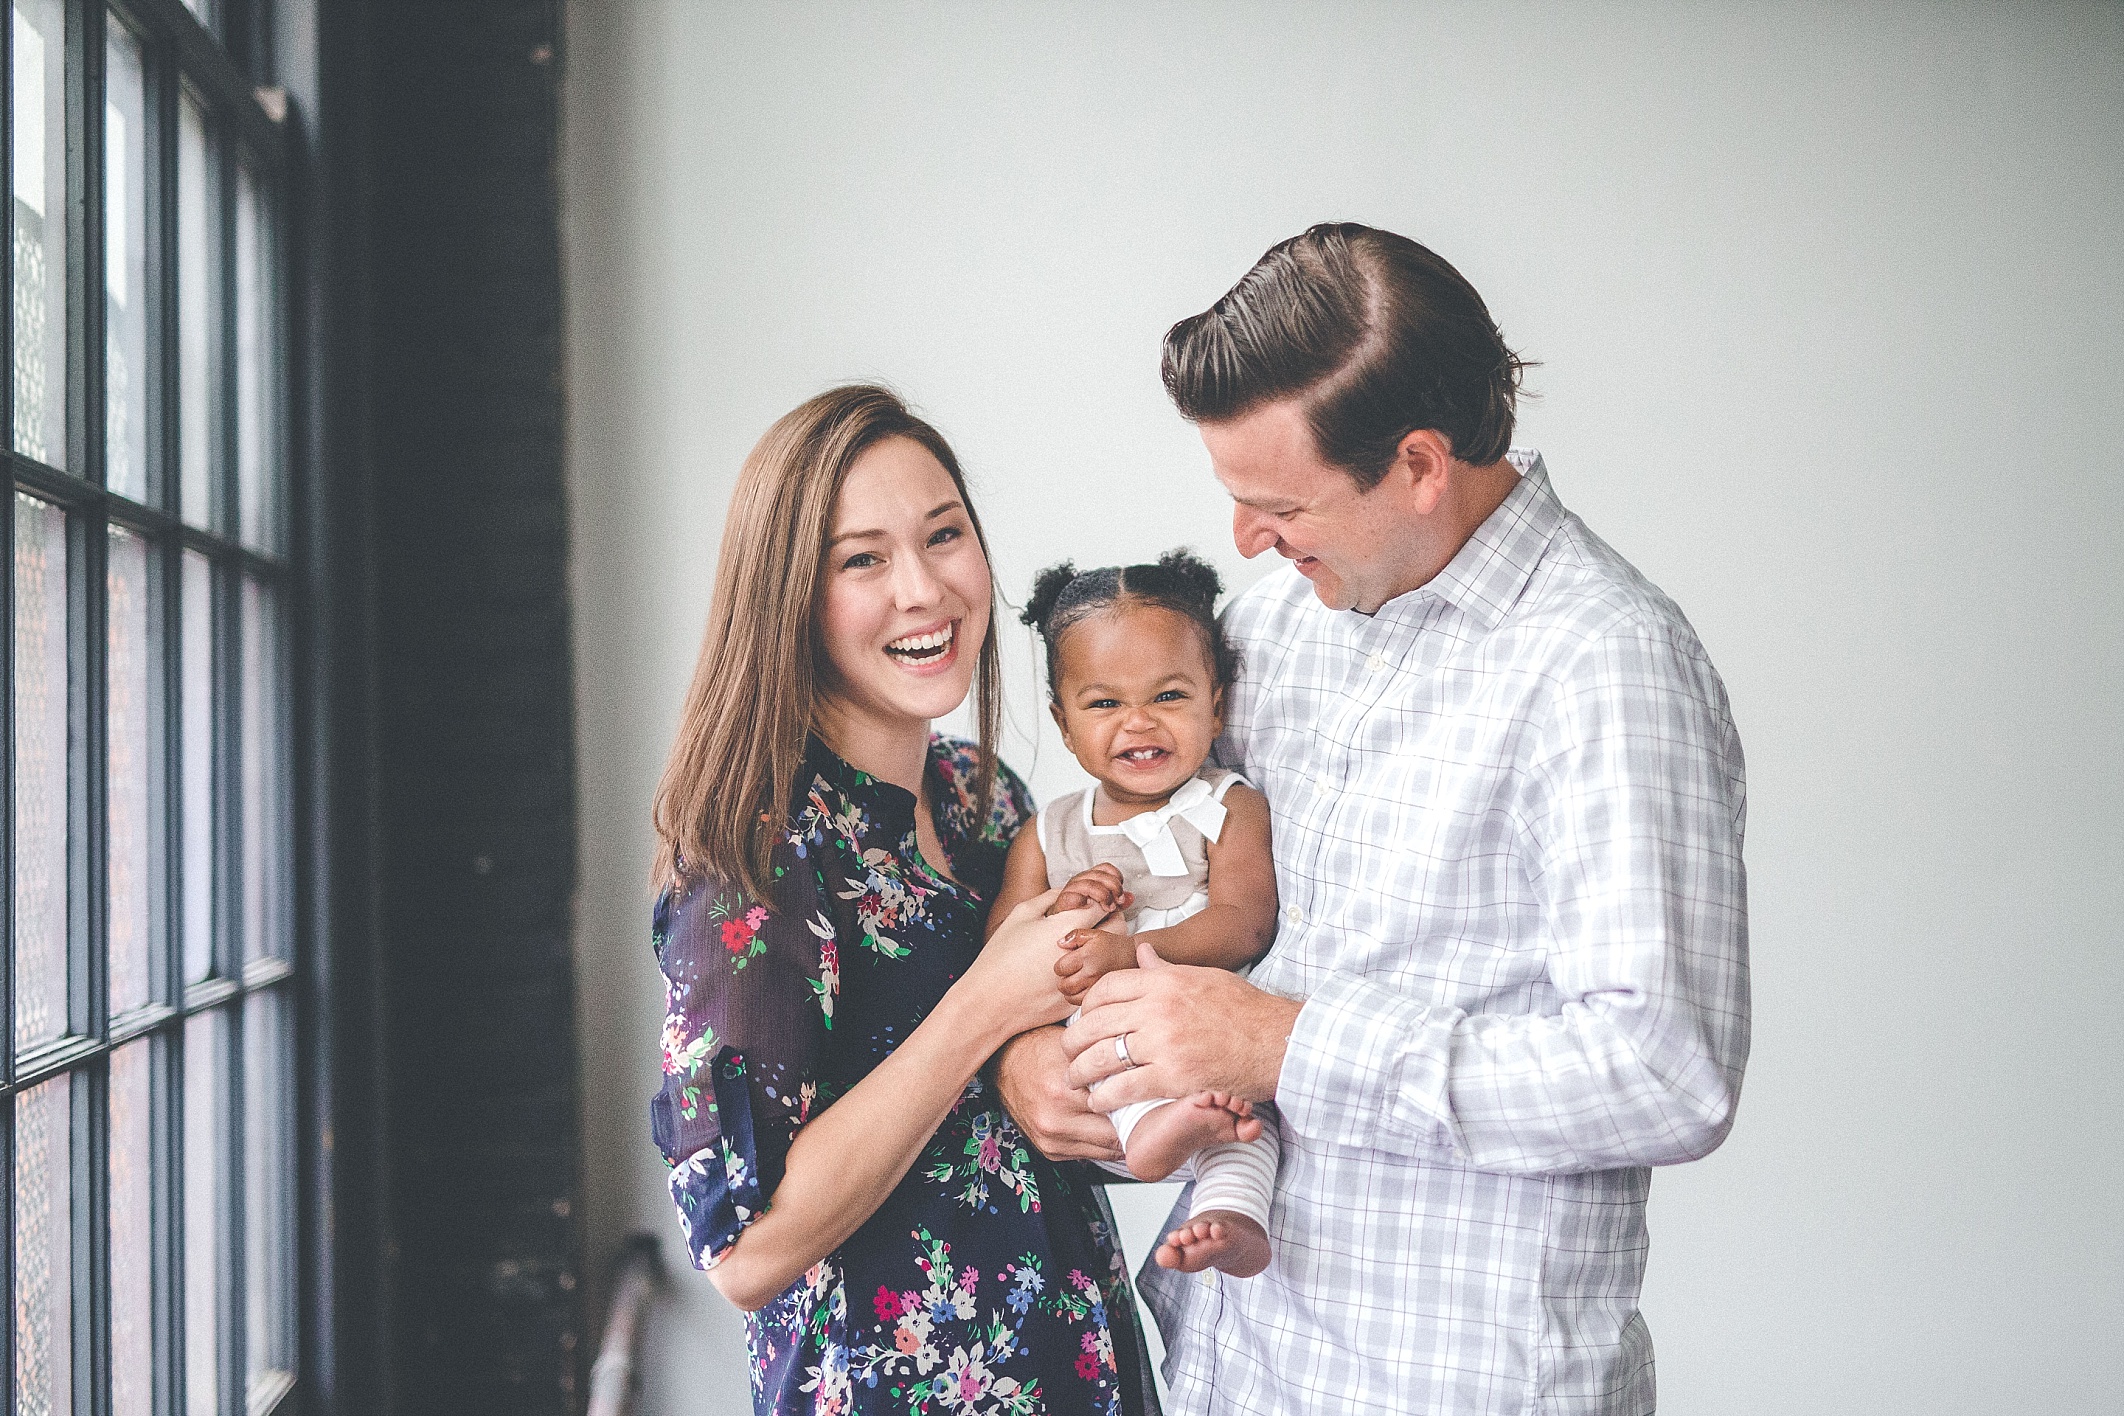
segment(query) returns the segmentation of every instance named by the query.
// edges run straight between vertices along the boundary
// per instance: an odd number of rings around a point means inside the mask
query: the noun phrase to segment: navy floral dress
[[[813,737],[772,862],[772,899],[756,900],[715,879],[692,879],[656,903],[653,940],[668,987],[661,1090],[651,1103],[652,1130],[671,1168],[670,1187],[695,1265],[709,1269],[771,1201],[797,1128],[865,1077],[927,1014],[975,958],[1010,839],[1034,809],[1022,782],[1002,769],[989,815],[977,821],[971,790],[978,757],[973,743],[936,736],[928,760],[937,830],[959,884],[928,871],[916,849],[915,796],[853,768]],[[977,1076],[906,1176],[866,1224],[747,1322],[755,1409],[762,1413],[1010,1413],[1014,1416],[1131,1416],[1156,1411],[1125,1266],[1102,1191],[1077,1166],[1056,1166],[1033,1149]]]

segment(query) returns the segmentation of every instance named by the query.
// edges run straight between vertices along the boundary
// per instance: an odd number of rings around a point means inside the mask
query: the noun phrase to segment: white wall
[[[647,804],[698,642],[723,503],[740,458],[773,417],[833,380],[884,376],[931,414],[971,468],[1008,592],[1061,555],[1104,564],[1191,542],[1246,583],[1200,443],[1164,404],[1154,370],[1164,327],[1210,302],[1270,243],[1322,218],[1358,218],[1418,237],[1461,266],[1538,369],[1519,441],[1544,449],[1563,500],[1680,600],[1726,677],[1750,758],[1757,1041],[1738,1129],[1715,1157],[1656,1177],[1646,1305],[1670,1412],[1977,1413],[2111,1409],[2124,1385],[2124,1148],[2117,1019],[2124,978],[2124,574],[2124,10],[2112,5],[1773,6],[905,3],[786,5],[580,0],[570,6],[566,161],[583,884],[579,932],[592,1242],[646,1226],[681,1253],[646,1130],[660,995],[646,940]],[[658,1318],[647,1410],[657,1416],[746,1410],[734,1314],[690,1271]],[[1010,749],[1043,794],[1072,785],[1074,768],[1049,738]],[[1029,653],[1012,627],[1012,703],[1021,726],[1041,724]]]

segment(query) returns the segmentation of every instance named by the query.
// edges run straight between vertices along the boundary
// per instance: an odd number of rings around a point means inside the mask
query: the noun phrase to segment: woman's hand
[[[1004,1038],[1063,1019],[1073,1006],[1061,991],[1055,968],[1062,955],[1060,940],[1072,931],[1096,924],[1104,912],[1097,905],[1048,915],[1061,892],[1054,889],[1016,905],[1000,926],[994,927],[982,952],[953,991],[967,990],[985,1021]]]

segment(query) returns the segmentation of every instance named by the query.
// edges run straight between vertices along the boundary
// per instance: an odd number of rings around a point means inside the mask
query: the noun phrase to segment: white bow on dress
[[[1118,828],[1140,849],[1152,874],[1161,877],[1185,876],[1189,873],[1171,824],[1175,818],[1186,820],[1211,842],[1217,841],[1228,811],[1215,795],[1209,782],[1198,776],[1184,783],[1162,807],[1121,821]]]

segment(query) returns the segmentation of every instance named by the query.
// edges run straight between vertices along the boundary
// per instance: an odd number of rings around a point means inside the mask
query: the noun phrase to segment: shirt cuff
[[[1294,1025],[1279,1076],[1275,1102],[1289,1130],[1314,1142],[1414,1154],[1463,1154],[1451,1108],[1448,1081],[1453,1028],[1462,1015],[1457,1009],[1422,1006],[1393,990],[1351,974],[1333,973],[1307,998]]]

